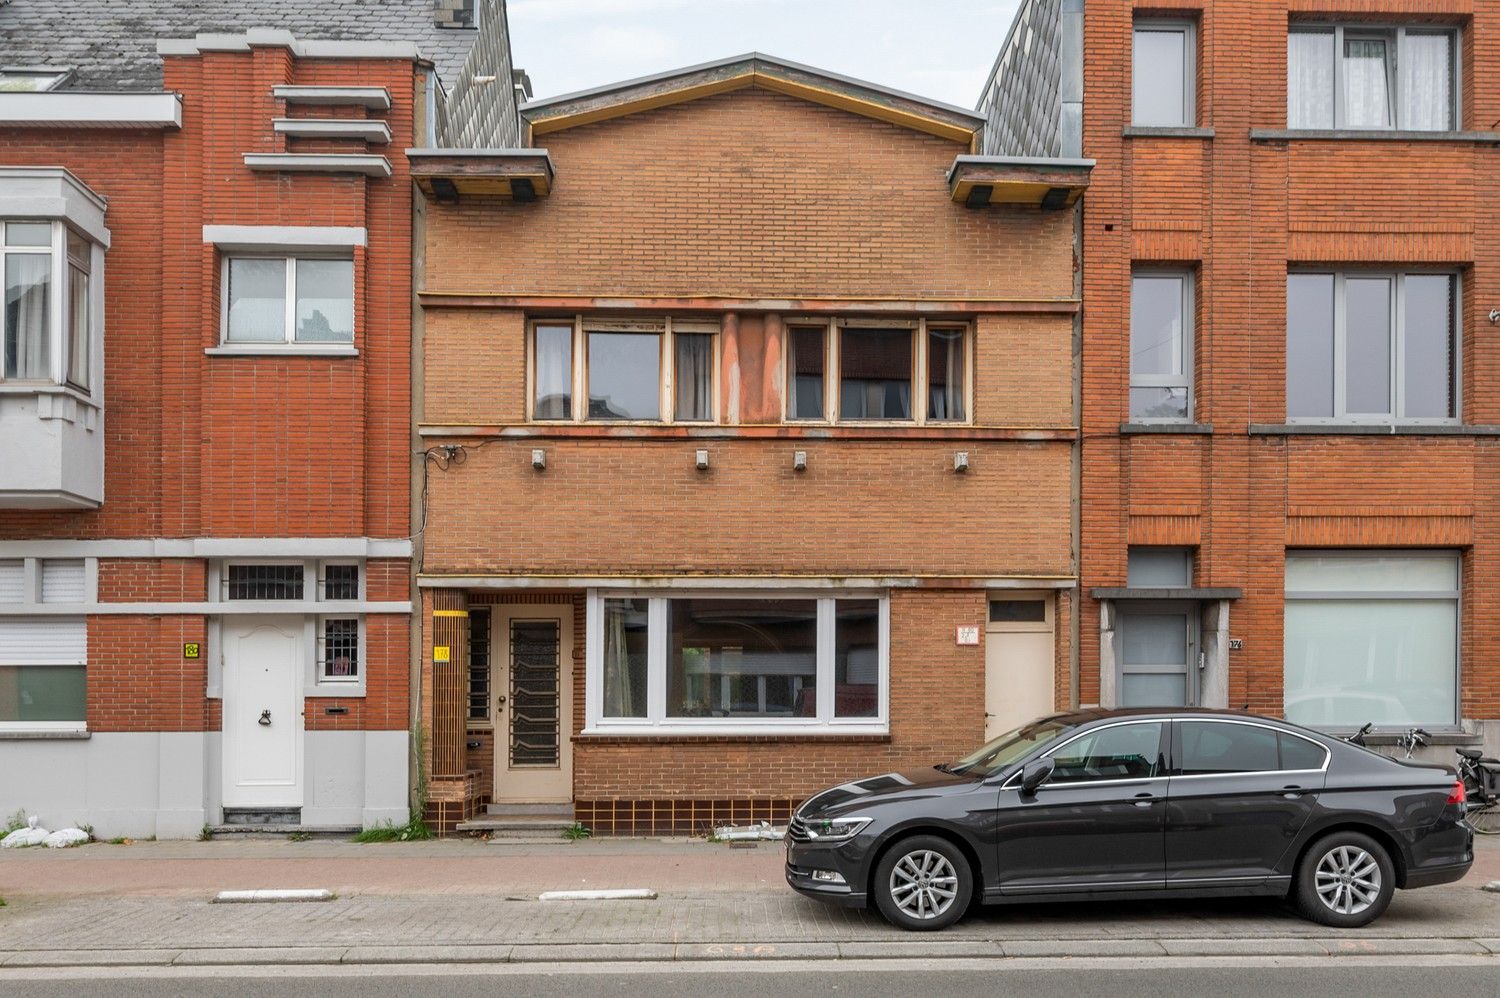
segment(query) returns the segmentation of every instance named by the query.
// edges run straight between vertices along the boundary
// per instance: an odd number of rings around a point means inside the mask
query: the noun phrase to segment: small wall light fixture
[[[547,464],[546,459],[546,452],[542,449],[533,449],[531,453],[531,462],[534,469],[538,471],[542,471],[546,469]]]
[[[709,451],[706,449],[697,449],[695,459],[695,465],[698,470],[703,471],[708,470],[710,466]]]
[[[966,473],[969,469],[969,454],[965,451],[959,451],[954,453],[953,469],[955,473]]]
[[[797,472],[804,472],[807,468],[807,452],[803,450],[794,451],[793,470]]]
[[[1489,312],[1488,319],[1491,324],[1500,324],[1500,309],[1493,309]]]

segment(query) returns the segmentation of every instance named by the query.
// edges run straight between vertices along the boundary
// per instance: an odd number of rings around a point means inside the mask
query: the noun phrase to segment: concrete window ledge
[[[24,731],[16,730],[12,731],[0,730],[0,741],[72,740],[89,740],[93,734],[85,730],[60,730],[30,730]]]
[[[1125,126],[1122,131],[1122,138],[1169,138],[1214,139],[1216,134],[1215,129],[1210,127],[1139,126]]]
[[[1500,132],[1480,131],[1431,131],[1352,129],[1250,129],[1251,142],[1304,141],[1377,141],[1500,144]]]
[[[1209,435],[1213,434],[1213,425],[1200,423],[1145,423],[1125,422],[1120,425],[1119,432],[1123,435],[1144,434]]]
[[[269,356],[292,357],[359,357],[359,348],[349,344],[298,344],[294,345],[276,344],[259,345],[248,343],[226,344],[205,349],[205,354],[211,356],[234,357]]]
[[[1487,437],[1500,436],[1500,425],[1468,424],[1446,424],[1434,425],[1412,424],[1251,424],[1248,430],[1249,436],[1340,435],[1370,435]]]

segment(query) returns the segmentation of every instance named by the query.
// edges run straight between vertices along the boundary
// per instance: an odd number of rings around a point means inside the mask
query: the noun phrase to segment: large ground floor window
[[[1370,721],[1379,726],[1452,726],[1458,722],[1458,658],[1460,561],[1457,552],[1340,551],[1317,553],[1289,552],[1286,560],[1285,655],[1285,717],[1295,722],[1323,728],[1356,728]]]
[[[695,729],[719,732],[794,728],[843,732],[886,729],[886,678],[888,674],[888,602],[882,594],[704,593],[664,595],[594,592],[588,602],[588,715],[590,730]]]

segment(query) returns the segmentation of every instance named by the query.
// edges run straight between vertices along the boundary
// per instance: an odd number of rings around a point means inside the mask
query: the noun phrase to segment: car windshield
[[[958,761],[942,766],[943,770],[951,773],[983,777],[994,776],[1040,747],[1055,740],[1076,727],[1059,717],[1046,717],[1029,723],[999,736]]]

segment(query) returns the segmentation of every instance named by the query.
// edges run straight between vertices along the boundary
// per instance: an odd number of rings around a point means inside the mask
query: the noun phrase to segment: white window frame
[[[595,318],[580,313],[570,317],[534,317],[527,322],[526,413],[528,422],[549,425],[591,424],[596,425],[677,425],[700,426],[714,425],[720,422],[722,337],[719,322],[673,318],[634,320]],[[658,418],[653,420],[591,418],[588,413],[589,399],[588,334],[613,332],[659,335],[658,379],[659,383]],[[565,418],[545,418],[536,416],[536,396],[537,331],[538,326],[571,327],[571,414]],[[706,420],[677,419],[675,408],[676,354],[675,334],[711,335],[712,341],[710,418]]]
[[[43,605],[41,586],[43,562],[50,560],[73,561],[78,559],[65,557],[57,559],[25,557],[16,559],[22,562],[22,589],[20,602],[0,602],[0,618],[25,618],[58,621],[74,620],[74,616],[56,616],[36,617],[32,611]],[[81,721],[0,721],[0,732],[55,733],[75,733],[88,731],[87,716]],[[87,638],[86,623],[86,606],[97,601],[98,558],[83,558],[85,584],[83,604],[78,605],[77,619],[85,628],[85,643]],[[81,659],[67,662],[8,662],[0,664],[22,667],[85,667],[85,690],[88,682],[88,655],[86,642],[85,652]],[[50,612],[60,608],[66,609],[68,604],[49,602],[44,604]]]
[[[1441,726],[1441,730],[1461,730],[1462,703],[1465,675],[1463,652],[1464,599],[1463,588],[1464,552],[1450,548],[1417,548],[1401,549],[1379,548],[1311,549],[1287,549],[1284,556],[1286,560],[1299,557],[1333,558],[1442,556],[1452,558],[1455,564],[1455,588],[1451,590],[1389,590],[1367,591],[1323,590],[1283,590],[1284,603],[1305,601],[1322,602],[1341,600],[1437,601],[1453,603],[1455,615],[1454,677],[1452,711],[1452,722]],[[1345,728],[1330,728],[1330,733],[1341,733]],[[1282,677],[1284,686],[1286,665],[1283,661]],[[1285,613],[1283,609],[1283,631],[1285,627]]]
[[[1447,35],[1450,39],[1450,127],[1440,130],[1426,130],[1438,134],[1462,130],[1462,32],[1460,28],[1441,25],[1412,25],[1397,23],[1377,23],[1310,21],[1295,21],[1289,28],[1289,33],[1333,33],[1333,86],[1334,130],[1393,131],[1407,130],[1403,120],[1405,97],[1409,84],[1408,61],[1405,57],[1407,35]],[[1382,37],[1388,41],[1388,57],[1395,61],[1390,80],[1390,125],[1385,127],[1348,125],[1346,110],[1345,33],[1358,37]],[[1288,78],[1287,107],[1289,120],[1291,103],[1290,82]]]
[[[1175,375],[1137,375],[1134,371],[1134,323],[1130,322],[1128,345],[1129,355],[1127,400],[1127,418],[1133,423],[1152,423],[1179,424],[1193,422],[1196,410],[1195,373],[1195,345],[1196,274],[1192,269],[1139,267],[1131,270],[1131,298],[1133,307],[1136,279],[1176,279],[1181,281],[1181,339],[1182,373]],[[1136,388],[1182,388],[1187,392],[1186,413],[1181,417],[1137,417],[1129,393]]]
[[[1323,268],[1297,268],[1288,273],[1315,276],[1332,276],[1334,283],[1333,333],[1333,416],[1327,417],[1287,417],[1288,425],[1461,425],[1463,416],[1463,276],[1455,270],[1411,268],[1400,270],[1331,270]],[[1405,280],[1408,276],[1447,276],[1453,281],[1452,337],[1453,341],[1453,415],[1449,417],[1407,417],[1399,414],[1405,409],[1406,398],[1405,369],[1406,303]],[[1347,412],[1347,359],[1346,284],[1351,279],[1388,279],[1393,283],[1390,297],[1391,347],[1391,377],[1390,394],[1392,411],[1388,414],[1351,414]]]
[[[618,590],[590,589],[586,601],[586,727],[582,734],[664,736],[688,734],[738,736],[775,734],[794,735],[883,735],[889,733],[890,669],[890,601],[888,592],[855,590],[842,591],[688,590]],[[717,599],[817,600],[817,715],[812,718],[740,718],[726,719],[674,718],[667,716],[668,661],[667,602],[674,599]],[[648,599],[647,717],[641,718],[607,718],[603,716],[603,653],[604,601],[608,599]],[[879,607],[879,693],[876,717],[835,718],[835,602],[853,599],[876,599]]]
[[[1132,70],[1131,91],[1131,121],[1144,127],[1191,128],[1197,125],[1197,23],[1191,20],[1142,17],[1133,19],[1131,61],[1133,68],[1136,35],[1143,32],[1174,33],[1183,35],[1183,90],[1184,96],[1183,119],[1180,123],[1163,125],[1158,123],[1144,124],[1137,122],[1136,97],[1136,81]]]
[[[3,287],[6,260],[10,256],[49,256],[50,299],[48,306],[50,352],[47,378],[6,379],[3,363],[0,363],[0,386],[57,386],[89,399],[98,380],[96,347],[102,327],[99,288],[102,283],[101,251],[89,236],[57,219],[16,217],[0,217],[0,291]],[[87,384],[80,385],[70,381],[71,365],[70,308],[72,299],[69,280],[73,268],[68,253],[67,240],[70,231],[85,243],[87,258],[88,293]],[[26,224],[51,225],[51,238],[48,246],[8,246],[4,230],[7,222]],[[4,313],[0,310],[0,344],[4,335]]]
[[[792,328],[818,328],[823,330],[825,354],[824,381],[824,411],[821,418],[791,417],[795,380],[790,349],[783,349],[783,422],[790,425],[947,426],[973,426],[975,339],[973,323],[959,320],[831,318],[823,317],[791,317],[783,322],[789,338]],[[909,329],[911,333],[912,366],[911,371],[911,417],[906,419],[845,418],[840,410],[842,333],[846,329]],[[931,330],[961,331],[964,357],[964,420],[930,419],[928,413],[930,383],[928,337]]]
[[[329,351],[348,352],[356,348],[360,337],[360,318],[358,276],[351,254],[321,252],[291,254],[272,252],[222,252],[221,256],[220,277],[221,316],[219,345],[222,350],[281,352],[308,352]],[[229,337],[231,297],[230,268],[234,260],[282,260],[285,265],[284,337],[281,341],[267,340],[236,340]],[[297,303],[296,270],[298,261],[331,261],[351,263],[351,293],[352,327],[350,340],[301,340],[296,338],[296,315]]]
[[[366,619],[363,615],[351,614],[327,614],[318,616],[315,620],[312,688],[321,689],[321,695],[328,695],[328,687],[340,689],[353,688],[362,689],[366,681],[367,657]],[[333,676],[326,673],[326,624],[331,621],[354,621],[356,625],[357,654],[355,661],[355,676]]]

